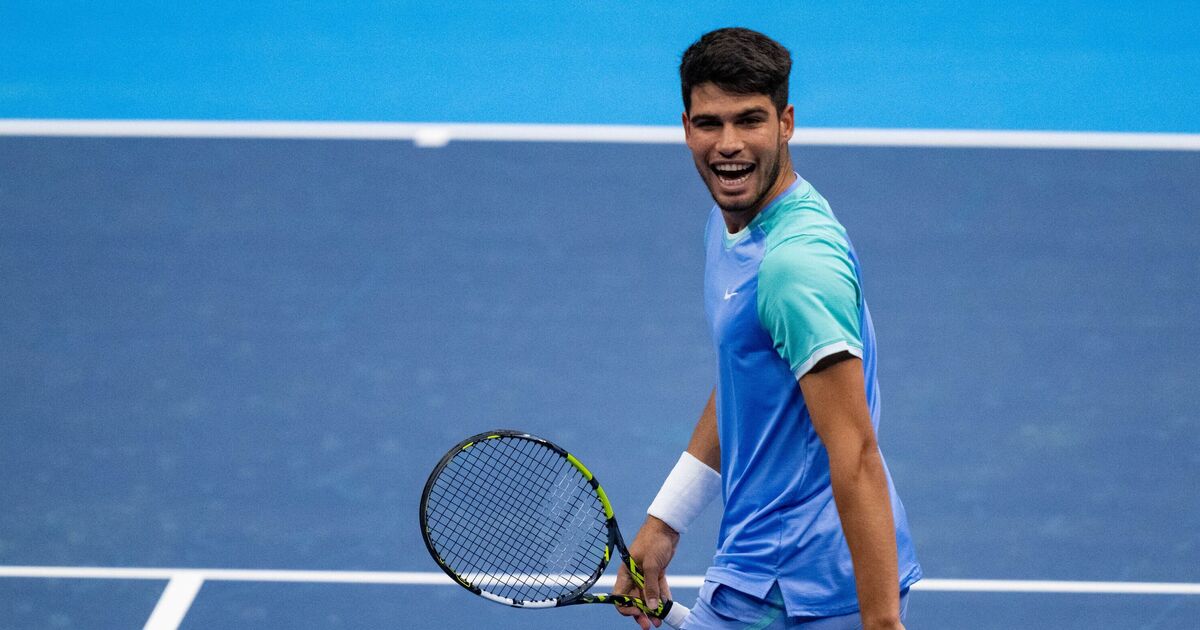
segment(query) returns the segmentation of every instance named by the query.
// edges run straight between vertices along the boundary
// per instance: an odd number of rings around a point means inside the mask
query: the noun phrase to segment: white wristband
[[[686,451],[684,451],[647,511],[648,514],[663,521],[677,532],[684,533],[698,514],[715,498],[721,494],[721,475]]]

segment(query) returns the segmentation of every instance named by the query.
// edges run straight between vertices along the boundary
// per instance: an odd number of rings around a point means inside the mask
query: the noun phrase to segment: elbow
[[[884,468],[882,458],[877,441],[873,435],[865,436],[844,448],[836,458],[831,452],[831,473],[849,482],[874,479],[884,474]]]

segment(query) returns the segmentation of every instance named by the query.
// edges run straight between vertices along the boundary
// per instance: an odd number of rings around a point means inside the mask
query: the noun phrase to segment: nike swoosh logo
[[[726,289],[724,296],[724,300],[726,300],[726,301],[730,299],[739,293],[736,291],[732,291],[732,292],[728,289]]]

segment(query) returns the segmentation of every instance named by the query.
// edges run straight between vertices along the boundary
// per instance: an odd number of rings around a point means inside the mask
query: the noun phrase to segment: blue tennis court
[[[55,8],[2,8],[0,70],[0,315],[0,628],[614,628],[629,624],[601,607],[524,612],[483,601],[448,583],[427,556],[417,526],[417,503],[426,475],[446,449],[471,433],[506,426],[546,436],[573,450],[603,481],[625,530],[633,530],[687,438],[714,379],[700,296],[703,220],[711,203],[681,142],[627,141],[337,139],[26,132],[17,119],[360,121],[638,125],[652,139],[679,116],[673,69],[682,48],[708,27],[739,22],[779,36],[812,71],[792,91],[809,127],[867,129],[867,141],[798,142],[792,149],[800,173],[826,196],[856,243],[879,338],[883,449],[907,508],[927,579],[912,596],[908,628],[1192,628],[1200,616],[1199,413],[1188,388],[1200,368],[1200,133],[1197,11],[1165,2],[1157,13],[1101,3],[1088,18],[1065,6],[1015,15],[931,4],[922,12],[836,7],[795,14],[780,6],[752,16],[718,3],[683,17],[654,2],[619,40],[612,10],[594,6],[559,14],[518,2],[512,11],[364,6],[273,19],[268,8],[216,7],[242,16],[238,26],[220,26],[212,12],[135,8],[91,16]],[[899,145],[873,127],[1110,132],[1143,148],[1034,147]],[[717,510],[712,508],[684,540],[672,567],[678,598],[690,604],[716,538]],[[454,54],[483,57],[490,50],[502,55],[473,70]],[[886,36],[922,23],[926,39]],[[1100,90],[1104,76],[1123,80],[1131,91]],[[199,33],[212,33],[206,52],[187,52]],[[1162,150],[1169,133],[1185,150]],[[481,38],[455,45],[470,26]],[[1126,40],[1111,39],[1123,18]]]

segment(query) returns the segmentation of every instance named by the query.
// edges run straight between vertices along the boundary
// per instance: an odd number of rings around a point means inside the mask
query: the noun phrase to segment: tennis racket
[[[605,570],[615,550],[639,588],[645,581],[626,547],[604,489],[580,461],[560,447],[544,439],[516,431],[497,430],[468,437],[444,455],[427,480],[420,502],[420,524],[427,550],[446,574],[467,590],[495,602],[521,608],[544,608],[596,603],[633,606],[677,629],[690,612],[685,606],[667,600],[651,611],[642,600],[631,596],[588,592]]]

